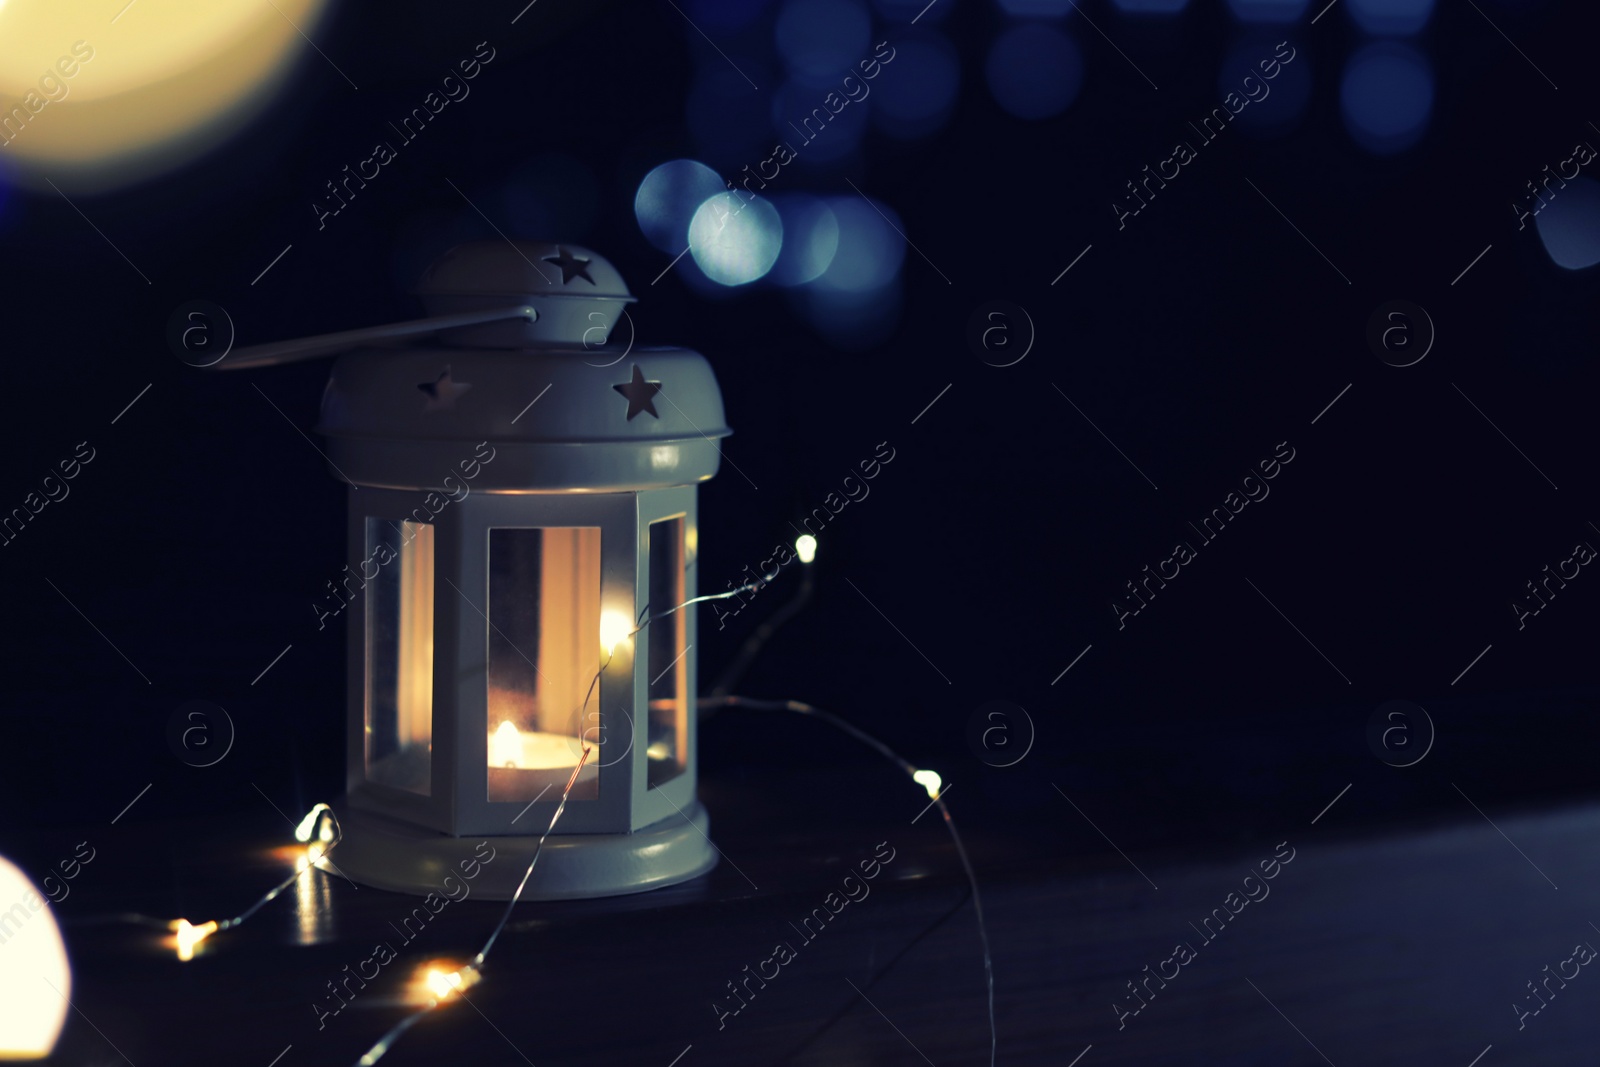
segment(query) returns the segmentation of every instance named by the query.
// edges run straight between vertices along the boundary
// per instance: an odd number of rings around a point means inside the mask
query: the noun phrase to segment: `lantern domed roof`
[[[465,446],[481,442],[502,456],[478,481],[479,487],[531,491],[612,491],[691,484],[713,476],[723,458],[716,440],[728,436],[718,381],[705,357],[687,349],[636,344],[631,317],[622,336],[611,336],[628,303],[634,300],[619,272],[606,259],[581,246],[541,241],[485,241],[458,245],[431,266],[416,289],[436,316],[518,306],[523,315],[442,330],[434,344],[384,345],[346,351],[335,363],[323,401],[319,431],[329,437],[331,459],[339,476],[363,485],[397,488],[433,488]]]
[[[463,243],[452,248],[429,267],[414,290],[420,297],[451,296],[529,297],[534,296],[594,297],[633,300],[620,273],[603,257],[582,246],[544,241],[491,240]]]
[[[448,343],[477,347],[518,348],[543,345],[592,346],[605,342],[627,304],[635,301],[621,275],[608,260],[585,247],[557,242],[496,240],[469,242],[453,247],[429,267],[413,291],[421,297],[430,315],[440,316],[479,311],[519,303],[531,308],[534,314],[525,318],[442,331],[441,338]]]

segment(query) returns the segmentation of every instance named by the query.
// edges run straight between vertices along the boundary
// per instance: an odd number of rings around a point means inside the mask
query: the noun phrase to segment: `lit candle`
[[[521,730],[511,721],[502,721],[489,738],[488,753],[488,765],[492,767],[528,770],[543,770],[569,768],[576,765],[583,746],[580,738],[546,731]]]

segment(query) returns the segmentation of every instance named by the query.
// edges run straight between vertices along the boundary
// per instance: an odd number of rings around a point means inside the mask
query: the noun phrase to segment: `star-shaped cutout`
[[[575,278],[581,278],[593,285],[597,284],[588,272],[589,258],[576,257],[558,244],[557,255],[542,257],[542,261],[554,264],[559,267],[562,273],[562,285],[567,284]]]
[[[613,388],[628,400],[627,420],[631,422],[632,418],[641,412],[646,412],[659,419],[659,415],[653,404],[653,398],[661,389],[661,381],[646,381],[638,366],[634,365],[632,369],[632,377],[629,382],[613,385]]]
[[[425,411],[434,411],[444,409],[453,409],[456,400],[472,387],[470,383],[458,382],[452,379],[451,367],[447,365],[445,369],[431,382],[418,383],[417,388],[427,396]]]

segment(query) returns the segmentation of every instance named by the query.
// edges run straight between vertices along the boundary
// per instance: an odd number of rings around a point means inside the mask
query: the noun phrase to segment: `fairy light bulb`
[[[817,541],[815,537],[809,534],[803,534],[795,540],[795,552],[802,563],[811,564],[815,558],[817,547]]]
[[[314,867],[325,856],[327,849],[326,843],[320,841],[316,841],[308,845],[303,855],[296,860],[296,868],[297,872],[304,872]]]
[[[218,929],[219,924],[214,920],[195,926],[185,919],[178,919],[171,923],[170,927],[175,933],[176,946],[178,957],[182,962],[192,960],[195,947]]]
[[[628,639],[633,629],[628,616],[618,611],[607,611],[602,613],[600,624],[600,645],[607,655],[614,655],[617,647]]]
[[[924,787],[931,799],[937,799],[942,785],[942,778],[937,772],[927,769],[918,769],[912,775],[913,780]]]
[[[442,999],[460,987],[462,980],[458,971],[447,974],[435,969],[431,969],[427,972],[426,984],[435,997]]]
[[[296,840],[303,843],[310,841],[313,834],[317,829],[319,817],[324,813],[331,810],[327,804],[318,802],[296,827],[294,834]],[[331,840],[331,829],[324,824],[320,836],[323,841]]]
[[[477,968],[470,964],[451,970],[444,969],[452,964],[448,961],[436,961],[439,965],[427,965],[419,983],[436,1002],[443,1002],[453,995],[460,993],[480,980],[481,976]]]

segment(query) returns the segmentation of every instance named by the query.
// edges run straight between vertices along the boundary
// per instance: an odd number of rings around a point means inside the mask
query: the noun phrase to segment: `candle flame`
[[[509,721],[502,721],[496,730],[491,741],[491,765],[516,768],[521,766],[522,746],[521,734],[516,725]]]

